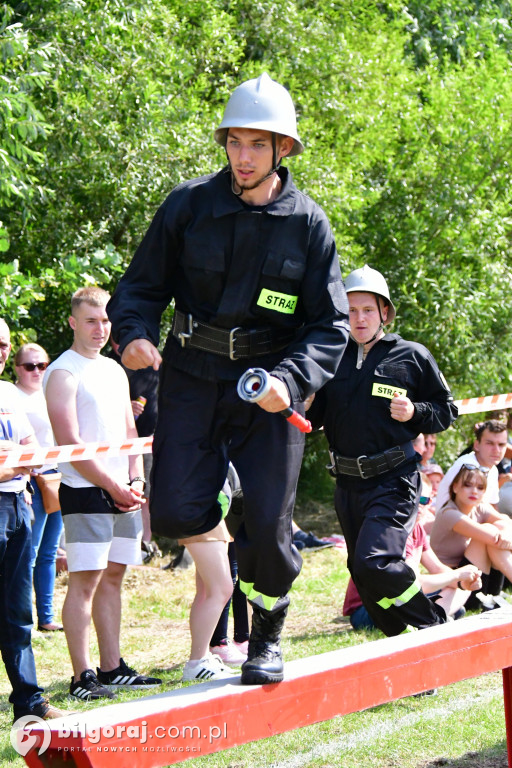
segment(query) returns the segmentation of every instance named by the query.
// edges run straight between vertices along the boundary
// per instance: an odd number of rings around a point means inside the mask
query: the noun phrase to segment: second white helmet
[[[345,289],[347,294],[351,292],[366,292],[374,294],[383,298],[388,306],[388,312],[386,324],[390,324],[396,318],[396,310],[391,300],[387,283],[383,274],[367,265],[362,266],[364,267],[352,271],[345,280]]]

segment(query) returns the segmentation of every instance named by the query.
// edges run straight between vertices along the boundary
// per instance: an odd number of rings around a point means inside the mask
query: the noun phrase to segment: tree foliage
[[[512,383],[512,314],[510,292],[512,102],[510,2],[442,0],[380,3],[364,0],[130,0],[48,0],[42,4],[7,3],[0,10],[0,260],[4,289],[3,310],[21,339],[37,337],[54,354],[67,344],[66,318],[71,290],[90,281],[113,289],[154,212],[173,186],[186,178],[216,170],[224,161],[223,152],[211,139],[234,85],[265,70],[289,88],[296,104],[305,153],[289,163],[296,181],[325,208],[335,232],[343,274],[367,262],[385,272],[398,308],[397,331],[426,344],[438,359],[457,397],[510,390]]]

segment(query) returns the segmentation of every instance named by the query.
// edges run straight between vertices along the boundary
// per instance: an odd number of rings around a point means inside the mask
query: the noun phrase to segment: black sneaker
[[[105,687],[100,684],[97,677],[91,669],[86,669],[81,675],[78,681],[71,680],[70,691],[70,695],[82,701],[91,701],[103,698],[114,698],[114,694]]]
[[[147,676],[140,674],[132,668],[128,667],[121,657],[119,667],[109,672],[104,672],[97,668],[97,678],[100,683],[106,686],[114,688],[124,688],[136,690],[139,689],[147,689],[156,687],[162,684],[162,680],[157,678]]]

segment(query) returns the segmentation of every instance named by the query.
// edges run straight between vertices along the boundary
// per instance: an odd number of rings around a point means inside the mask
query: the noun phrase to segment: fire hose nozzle
[[[240,398],[247,402],[256,403],[265,397],[271,388],[270,379],[268,372],[260,368],[249,368],[240,378],[237,385],[237,391]],[[308,433],[312,431],[311,423],[290,407],[289,407],[280,412],[287,420],[301,431]]]

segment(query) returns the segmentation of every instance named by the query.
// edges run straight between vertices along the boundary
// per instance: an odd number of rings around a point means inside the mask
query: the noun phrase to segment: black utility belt
[[[346,457],[342,456],[334,451],[329,451],[331,462],[331,466],[327,468],[335,475],[342,475],[355,476],[364,479],[368,479],[389,471],[399,466],[414,456],[415,451],[411,441],[371,456],[362,455],[356,458]]]
[[[294,338],[296,334],[296,329],[286,329],[264,328],[249,330],[238,327],[227,329],[220,328],[194,319],[192,315],[175,310],[173,320],[171,332],[184,348],[192,348],[228,357],[232,360],[264,355],[278,351],[286,347]]]

